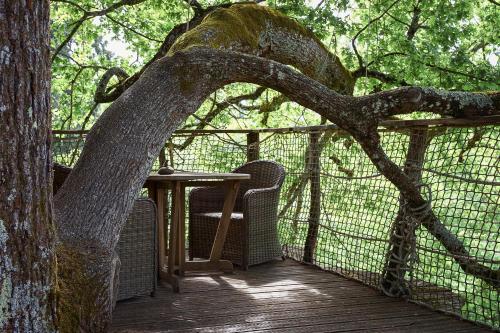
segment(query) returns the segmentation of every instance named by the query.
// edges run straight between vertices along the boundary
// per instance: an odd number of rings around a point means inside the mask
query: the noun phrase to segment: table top
[[[246,180],[250,179],[250,174],[238,173],[213,173],[191,172],[176,172],[172,174],[166,175],[161,175],[156,172],[151,173],[147,179],[149,181],[179,181],[202,180]]]

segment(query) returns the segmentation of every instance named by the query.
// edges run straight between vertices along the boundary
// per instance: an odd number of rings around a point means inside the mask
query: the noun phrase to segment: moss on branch
[[[170,49],[167,55],[172,55],[181,50],[185,51],[197,47],[205,47],[235,51],[267,58],[296,68],[306,75],[318,81],[341,94],[352,95],[355,81],[350,72],[343,66],[338,57],[330,53],[317,37],[294,20],[270,8],[253,4],[236,4],[228,8],[218,9],[206,16],[200,25],[182,35]]]

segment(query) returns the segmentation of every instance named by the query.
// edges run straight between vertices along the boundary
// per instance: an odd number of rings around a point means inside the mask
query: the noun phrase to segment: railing
[[[498,278],[492,284],[466,273],[455,260],[458,254],[448,252],[441,243],[416,221],[405,221],[400,213],[405,208],[395,187],[378,172],[355,141],[348,135],[334,126],[253,130],[224,130],[178,131],[166,145],[159,159],[179,170],[206,171],[229,171],[248,160],[265,159],[277,161],[285,166],[288,174],[282,191],[279,213],[280,238],[285,255],[300,261],[307,262],[394,294],[394,290],[387,290],[382,283],[390,278],[401,288],[400,294],[409,299],[496,328],[500,328]],[[500,270],[500,215],[498,211],[500,194],[500,169],[499,116],[472,121],[453,119],[384,122],[380,129],[383,146],[388,156],[405,170],[421,187],[422,193],[429,199],[432,209],[446,227],[463,243],[469,257],[492,270]],[[84,143],[85,132],[54,132],[54,161],[66,164],[74,164]]]

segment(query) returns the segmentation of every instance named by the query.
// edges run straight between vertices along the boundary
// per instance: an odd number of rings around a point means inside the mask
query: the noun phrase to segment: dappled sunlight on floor
[[[337,275],[288,260],[251,267],[248,271],[236,270],[234,274],[213,273],[209,274],[188,274],[180,280],[181,293],[174,293],[166,286],[159,287],[156,297],[140,297],[118,303],[114,314],[112,332],[256,332],[260,331],[275,332],[331,332],[335,331],[396,332],[489,332],[480,327],[409,303],[384,296],[379,292],[356,282],[347,280]]]

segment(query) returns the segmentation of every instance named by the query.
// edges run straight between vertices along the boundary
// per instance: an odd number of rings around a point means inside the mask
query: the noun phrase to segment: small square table
[[[241,181],[250,179],[250,174],[234,173],[218,173],[176,172],[169,175],[161,175],[157,173],[153,173],[148,177],[145,185],[148,189],[148,196],[154,200],[157,205],[158,213],[158,254],[159,274],[161,279],[171,284],[174,291],[178,293],[180,289],[178,278],[175,274],[176,270],[181,276],[186,271],[205,271],[220,270],[224,272],[233,272],[233,266],[230,261],[221,259],[222,252],[235,202]],[[185,188],[196,186],[224,186],[226,190],[222,214],[211,251],[209,260],[185,262]],[[165,260],[165,251],[166,247],[164,221],[165,203],[165,191],[168,187],[172,192],[172,215],[168,246],[168,256]],[[167,266],[165,270],[165,262],[167,262]]]

